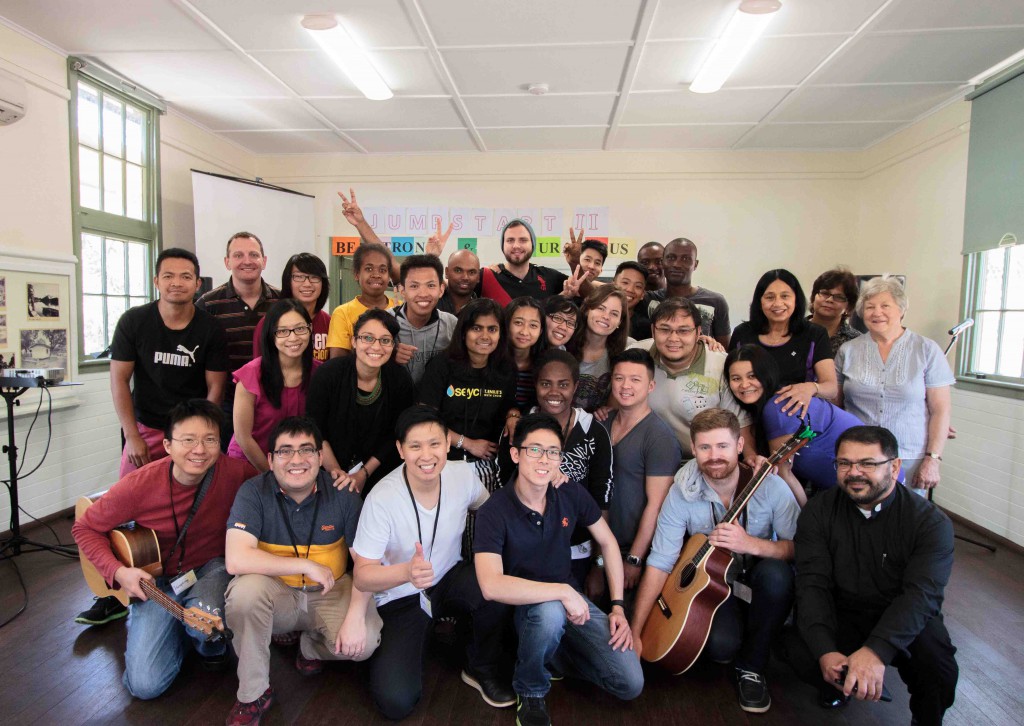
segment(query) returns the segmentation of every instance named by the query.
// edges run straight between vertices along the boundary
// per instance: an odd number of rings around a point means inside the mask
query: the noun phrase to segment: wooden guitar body
[[[731,553],[721,548],[710,548],[697,567],[693,567],[692,560],[707,543],[707,536],[695,533],[687,541],[680,556],[642,630],[643,658],[650,662],[657,662],[677,676],[689,669],[697,659],[705,646],[714,615],[731,594],[726,575],[734,562]]]

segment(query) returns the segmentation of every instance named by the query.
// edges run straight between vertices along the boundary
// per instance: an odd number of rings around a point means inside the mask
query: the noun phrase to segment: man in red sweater
[[[177,404],[170,412],[163,445],[170,458],[151,462],[123,477],[75,522],[72,533],[80,549],[110,585],[125,589],[135,600],[129,608],[127,644],[123,682],[133,696],[149,700],[162,694],[176,677],[190,641],[211,668],[225,664],[227,642],[207,642],[206,637],[175,620],[164,608],[147,598],[139,581],[148,579],[183,607],[199,607],[219,614],[223,611],[225,589],[231,577],[224,568],[225,539],[224,530],[232,502],[242,483],[257,473],[248,462],[220,456],[221,408],[205,399],[193,399]],[[112,551],[108,532],[128,520],[157,532],[164,575],[155,579],[143,570],[122,565]]]

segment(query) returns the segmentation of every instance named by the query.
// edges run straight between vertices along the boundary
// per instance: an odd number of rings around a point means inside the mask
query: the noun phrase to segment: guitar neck
[[[184,608],[172,599],[149,580],[143,579],[139,581],[141,588],[146,594],[149,599],[155,602],[166,610],[179,621],[184,622]]]

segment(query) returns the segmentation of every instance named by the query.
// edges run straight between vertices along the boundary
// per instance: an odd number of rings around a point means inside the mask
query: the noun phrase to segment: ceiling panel
[[[1024,3],[1017,0],[971,0],[967,3],[963,0],[900,0],[882,16],[872,30],[889,30],[991,26],[1024,25]]]
[[[258,131],[256,132],[222,132],[221,135],[241,145],[255,153],[264,154],[329,153],[334,152],[356,153],[358,151],[330,131],[281,132],[273,131]]]
[[[796,148],[819,149],[861,149],[880,140],[904,125],[899,123],[884,123],[847,124],[771,124],[761,127],[743,142],[740,148]]]
[[[474,124],[480,127],[583,125],[605,125],[609,122],[612,109],[616,98],[615,94],[601,95],[535,96],[525,95],[510,97],[463,97]]]
[[[749,129],[753,128],[753,124],[717,125],[667,126],[621,126],[612,142],[612,148],[616,150],[652,150],[729,148],[741,138]]]
[[[698,94],[687,91],[664,93],[642,93],[630,95],[621,122],[625,124],[690,123],[730,123],[757,122],[789,92],[785,89],[768,89],[738,90],[721,90],[713,94]]]
[[[71,53],[93,53],[101,51],[214,50],[223,48],[223,44],[170,2],[141,2],[133,0],[4,0],[0,4],[0,15]]]
[[[948,81],[964,82],[1018,51],[1024,47],[1024,27],[1004,30],[946,31],[915,34],[868,35],[856,41],[833,63],[814,79],[816,83],[877,83]]]
[[[211,130],[323,129],[324,125],[296,101],[289,99],[235,99],[227,103],[218,98],[204,98],[200,99],[184,99],[170,103],[173,107]]]
[[[427,99],[395,97],[387,101],[375,101],[363,98],[331,99],[313,99],[308,101],[337,126],[344,129],[437,128],[464,127],[450,99]]]
[[[598,150],[602,148],[606,131],[606,127],[594,128],[553,128],[481,129],[480,133],[489,151],[567,150]]]
[[[813,121],[817,122],[844,121],[907,121],[912,120],[949,99],[962,87],[955,84],[922,85],[888,85],[845,87],[828,87],[808,86],[795,92],[772,121]]]
[[[440,129],[436,130],[372,131],[355,131],[348,133],[352,138],[366,148],[369,152],[384,153],[425,153],[448,152],[469,152],[478,150],[468,131],[455,129]]]
[[[426,0],[421,6],[438,45],[516,45],[548,43],[626,41],[632,39],[642,2],[638,0],[614,0],[596,5],[594,0],[558,0],[555,4],[548,0],[472,0],[470,13],[466,0]]]
[[[690,41],[672,41],[647,44],[643,49],[633,86],[633,90],[677,90],[687,87],[698,71],[703,61],[714,45],[712,40],[692,40]]]
[[[871,15],[886,0],[784,0],[781,8],[768,26],[766,33],[772,35],[826,33],[848,33],[853,31]],[[651,37],[656,39],[669,38],[717,38],[722,32],[738,5],[734,0],[691,0],[687,2],[662,1],[658,6]]]
[[[132,81],[169,100],[194,97],[283,97],[287,94],[280,85],[232,52],[226,51],[123,53],[96,53],[99,60],[128,77]]]
[[[454,78],[459,92],[465,94],[517,93],[532,83],[549,83],[550,91],[560,93],[598,91],[618,91],[629,46],[622,45],[593,47],[553,47],[470,49],[451,49],[443,51],[443,57]]]
[[[190,0],[194,5],[221,28],[236,42],[247,50],[316,48],[316,44],[301,26],[299,21],[307,13],[331,13],[339,15],[356,42],[364,48],[422,45],[398,0],[260,0],[246,0],[242,2],[229,2],[225,0]]]
[[[301,96],[321,96],[362,95],[359,91],[324,52],[317,50],[256,52],[252,55]],[[372,51],[368,53],[377,69],[392,90],[399,95],[447,95],[445,87],[439,82],[426,50]]]

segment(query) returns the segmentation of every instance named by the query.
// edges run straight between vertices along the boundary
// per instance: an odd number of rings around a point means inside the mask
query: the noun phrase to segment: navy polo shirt
[[[501,555],[504,574],[535,581],[551,583],[572,583],[571,564],[571,537],[576,525],[591,526],[601,517],[600,509],[590,494],[578,483],[568,482],[556,489],[549,485],[547,492],[547,504],[543,515],[528,508],[517,496],[511,483],[495,492],[477,512],[474,542],[474,553],[491,553]]]

